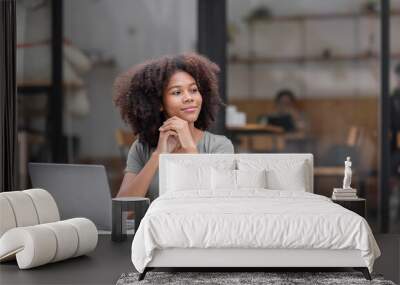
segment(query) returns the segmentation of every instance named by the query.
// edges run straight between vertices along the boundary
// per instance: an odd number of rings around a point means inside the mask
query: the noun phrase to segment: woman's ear
[[[163,110],[163,106],[161,106],[160,109],[161,113]]]

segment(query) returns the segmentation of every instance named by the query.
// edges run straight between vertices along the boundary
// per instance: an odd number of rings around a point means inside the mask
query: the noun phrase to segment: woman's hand
[[[159,154],[164,153],[171,153],[180,146],[176,131],[170,130],[168,131],[160,131],[160,133],[157,147],[155,151],[155,152]]]
[[[188,122],[176,116],[174,116],[165,121],[161,127],[159,128],[160,132],[163,132],[172,131],[176,133],[181,147],[185,152],[189,153],[193,153],[197,152],[196,144],[193,138],[189,128]]]

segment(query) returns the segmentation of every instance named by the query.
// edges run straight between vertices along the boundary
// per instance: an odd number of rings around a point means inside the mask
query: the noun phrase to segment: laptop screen
[[[111,207],[112,203],[110,190],[105,169],[102,165],[55,164],[51,163],[29,163],[28,167],[33,187],[45,189],[52,195],[56,202],[60,212],[60,216],[62,220],[79,217],[84,217],[90,219],[95,223],[99,230],[111,230]]]

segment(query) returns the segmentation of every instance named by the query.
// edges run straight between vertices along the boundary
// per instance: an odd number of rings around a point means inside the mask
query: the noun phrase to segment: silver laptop
[[[54,198],[57,204],[60,214],[62,220],[78,217],[84,217],[93,221],[99,230],[111,231],[112,207],[112,199],[105,168],[101,165],[53,164],[55,163],[29,163],[28,168],[33,188],[42,188],[48,191]]]

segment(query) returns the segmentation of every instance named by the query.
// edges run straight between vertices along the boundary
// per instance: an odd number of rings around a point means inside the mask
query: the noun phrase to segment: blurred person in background
[[[286,132],[304,132],[307,130],[308,126],[305,115],[300,111],[295,94],[291,90],[287,89],[283,89],[278,91],[274,99],[274,101],[276,112],[272,114],[268,114],[263,116],[259,118],[259,122],[278,126],[282,127]]]

